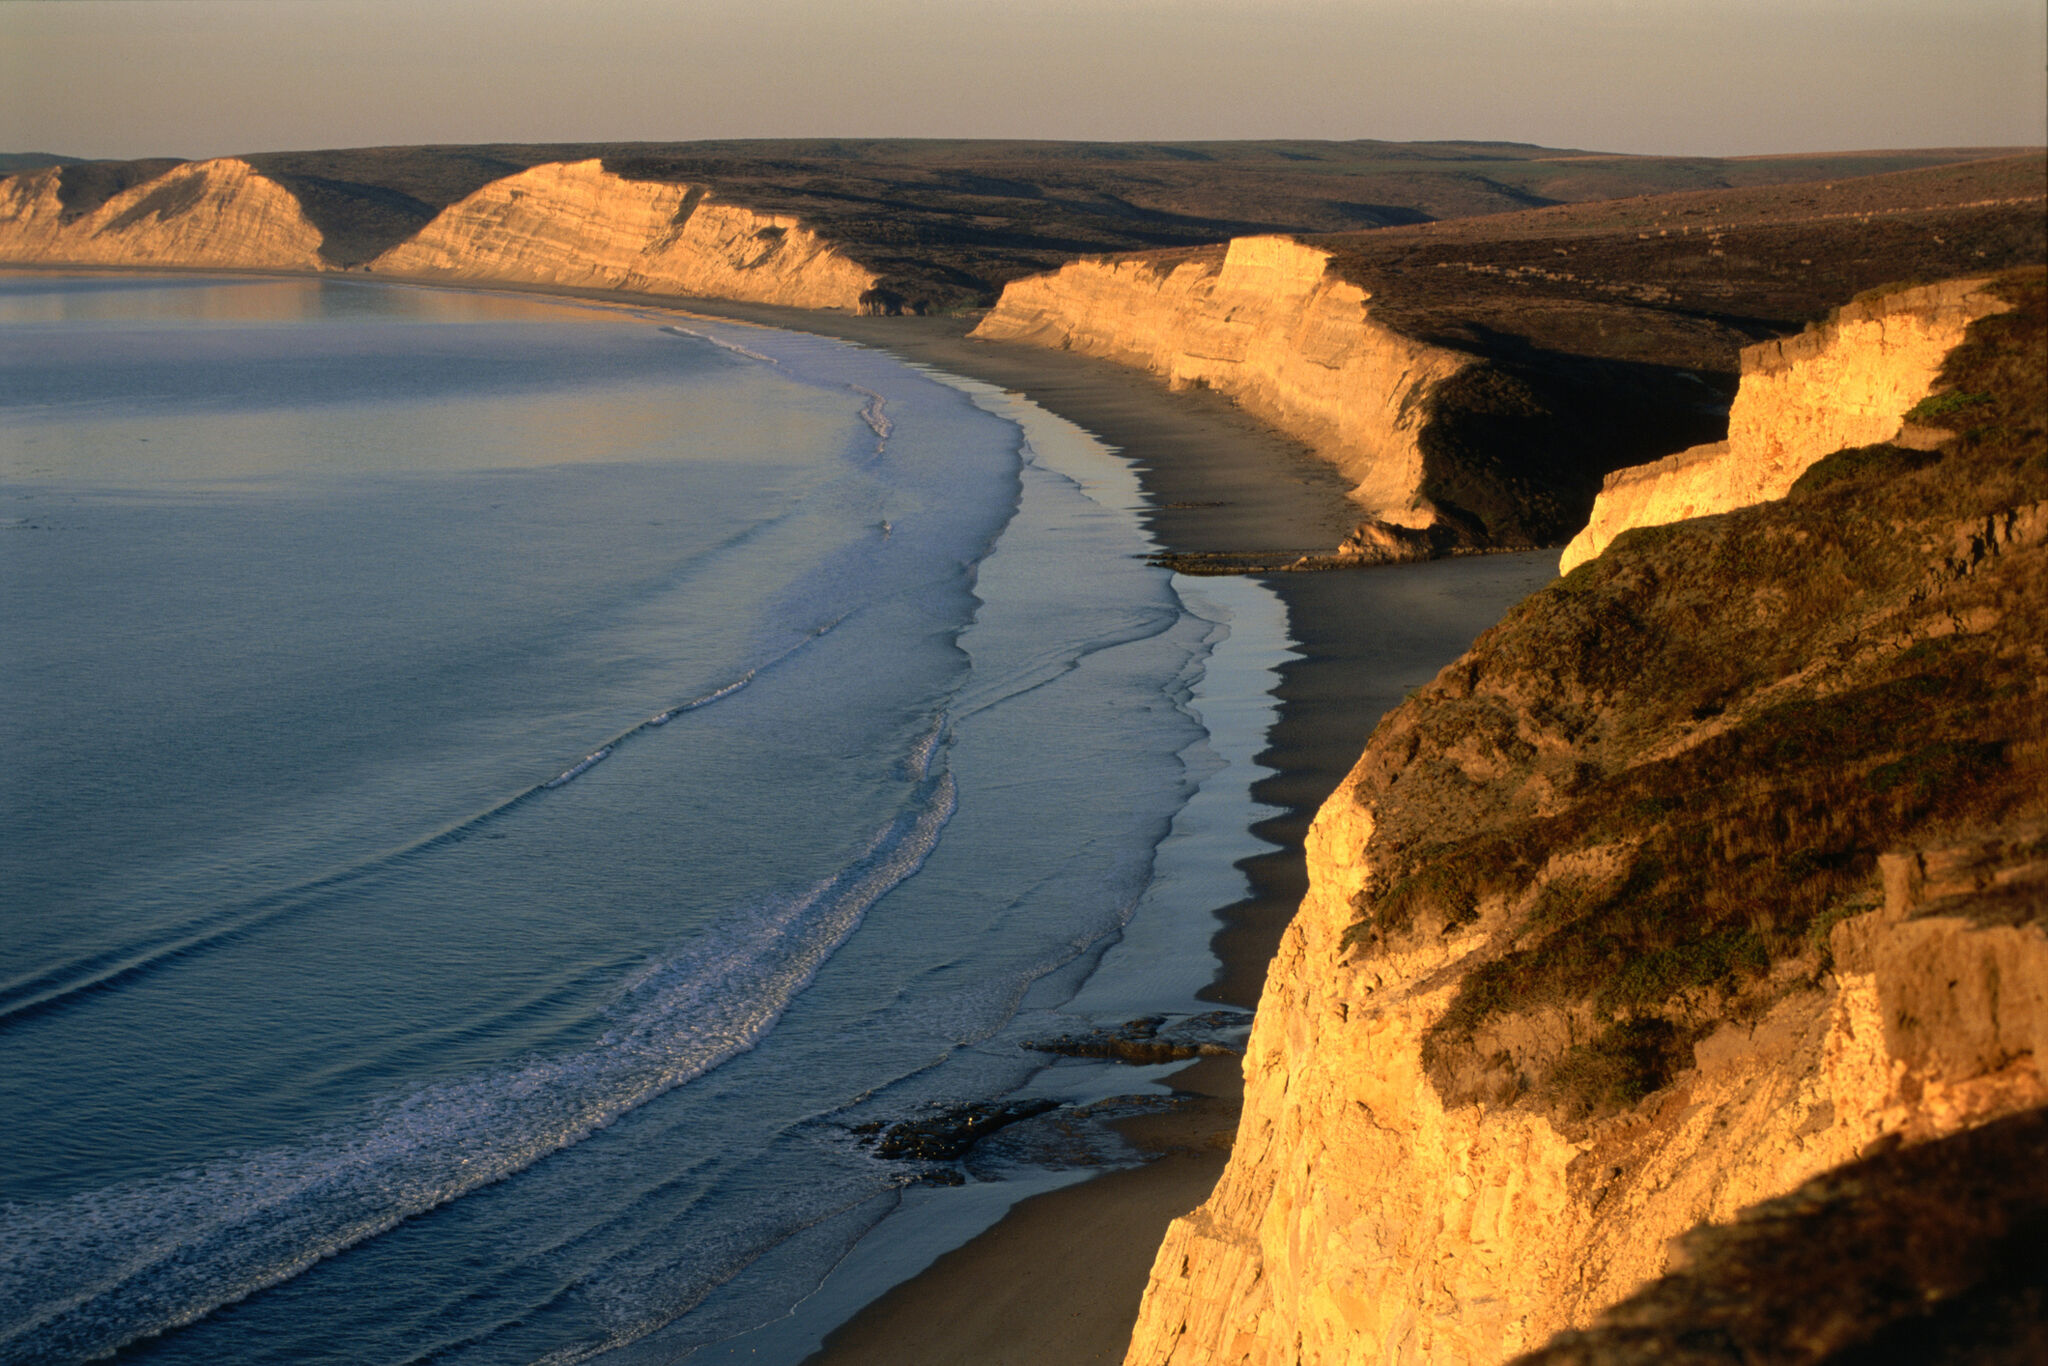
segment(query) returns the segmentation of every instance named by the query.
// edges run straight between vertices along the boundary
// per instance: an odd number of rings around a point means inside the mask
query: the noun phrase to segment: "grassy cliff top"
[[[1741,345],[1797,329],[1860,292],[1885,284],[2008,268],[2048,261],[2048,156],[2028,155],[1859,176],[1625,198],[1312,239],[1333,253],[1333,268],[1371,292],[1375,319],[1426,340],[1490,355],[1540,351],[1676,366],[1732,378]]]
[[[1931,453],[1879,446],[1841,452],[1813,467],[1786,500],[1621,535],[1606,552],[1526,602],[1380,726],[1347,786],[1377,813],[1368,859],[1375,870],[1350,935],[1354,952],[1469,928],[1488,934],[1424,1047],[1429,1072],[1448,1102],[1534,1105],[1569,1126],[1628,1110],[1691,1065],[1691,1045],[1723,1021],[1753,1018],[1827,968],[1830,927],[1879,903],[1878,857],[1888,851],[2039,827],[2048,819],[2048,270],[2011,272],[1996,285],[2018,308],[1977,322],[1914,420],[1953,433]]]

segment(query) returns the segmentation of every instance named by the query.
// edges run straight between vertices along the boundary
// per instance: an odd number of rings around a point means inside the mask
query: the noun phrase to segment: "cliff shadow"
[[[1422,491],[1469,544],[1499,547],[1534,547],[1561,543],[1585,525],[1604,476],[1617,469],[1653,461],[1692,446],[1725,439],[1736,375],[1658,363],[1580,356],[1540,349],[1513,335],[1478,327],[1482,359],[1434,389],[1419,442],[1424,460]]]

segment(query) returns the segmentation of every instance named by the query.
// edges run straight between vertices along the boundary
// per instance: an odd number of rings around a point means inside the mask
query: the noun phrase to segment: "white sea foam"
[[[91,1192],[53,1205],[1,1206],[0,1362],[86,1358],[199,1318],[411,1217],[517,1172],[757,1044],[881,896],[915,873],[931,852],[956,805],[953,778],[944,772],[919,784],[899,816],[873,838],[861,857],[800,896],[732,916],[698,943],[628,981],[611,1028],[586,1050],[537,1058],[415,1091],[376,1108],[359,1123],[288,1148],[223,1159],[170,1177]]]
[[[472,814],[357,864],[205,915],[114,950],[90,955],[0,986],[0,1027],[44,1012],[79,997],[130,980],[313,903],[315,897],[410,856],[460,836],[546,792],[570,783],[640,732],[735,695],[772,668],[833,631],[846,620],[843,615],[817,626],[759,665],[707,693],[669,707],[611,737],[558,776],[532,785]]]
[[[609,756],[612,751],[611,746],[604,746],[593,752],[558,776],[543,785],[548,788],[559,787],[573,780]]]
[[[712,334],[676,325],[669,325],[658,329],[672,335],[688,337],[702,341],[747,358],[773,365],[781,364],[775,358]]]
[[[862,419],[874,433],[877,439],[877,454],[882,451],[893,431],[893,423],[886,413],[887,400],[879,393],[858,384],[849,384],[849,388],[867,400],[860,413]]]
[[[934,718],[927,730],[914,742],[905,762],[906,771],[916,782],[928,778],[933,760],[946,734],[949,721],[947,716],[942,713]]]

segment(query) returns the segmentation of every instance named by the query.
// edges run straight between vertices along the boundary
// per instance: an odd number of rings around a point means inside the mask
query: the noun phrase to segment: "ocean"
[[[317,1362],[799,1361],[852,1307],[1029,1195],[1127,1157],[1101,1119],[1160,1101],[1160,1069],[1053,1059],[1021,1044],[1148,1015],[1199,1016],[1214,909],[1239,897],[1274,672],[1289,655],[1282,608],[1252,580],[1187,580],[1147,564],[1136,479],[1099,441],[1021,399],[844,343],[662,312],[349,280],[0,276],[0,1361]],[[1060,1102],[951,1164],[879,1157],[871,1128],[998,1096]]]

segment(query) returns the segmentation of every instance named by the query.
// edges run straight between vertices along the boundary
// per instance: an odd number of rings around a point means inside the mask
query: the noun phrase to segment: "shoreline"
[[[1240,1057],[1204,1057],[1165,1078],[1181,1105],[1114,1125],[1148,1160],[1019,1199],[993,1224],[869,1301],[830,1333],[801,1366],[1115,1366],[1122,1362],[1166,1224],[1205,1202],[1221,1176],[1236,1134],[1243,1089]],[[1269,563],[1328,553],[1354,526],[1359,512],[1338,469],[1209,390],[1172,391],[1154,375],[1097,358],[1019,344],[968,340],[977,317],[872,317],[764,304],[561,287],[357,276],[370,282],[537,295],[753,324],[852,342],[915,364],[1008,389],[1088,432],[1134,467],[1146,504],[1139,521],[1165,556],[1254,556]],[[1256,762],[1272,771],[1252,785],[1252,800],[1276,811],[1250,828],[1273,849],[1238,862],[1249,886],[1244,898],[1213,910],[1215,975],[1198,999],[1250,1011],[1257,1006],[1271,958],[1308,888],[1304,839],[1318,808],[1353,767],[1379,717],[1461,652],[1512,603],[1554,579],[1557,549],[1317,571],[1248,573],[1280,599],[1297,657],[1278,666],[1275,720]],[[1459,587],[1484,586],[1476,606]]]
[[[968,341],[969,317],[870,317],[731,301],[502,283],[296,272],[10,267],[24,274],[192,274],[382,284],[544,297],[755,324],[849,341],[922,365],[1013,391],[1092,434],[1133,465],[1147,504],[1139,521],[1166,555],[1327,555],[1358,517],[1337,470],[1207,390],[1171,391],[1153,375],[1106,361],[1012,343]],[[1185,1104],[1117,1125],[1152,1160],[1023,1198],[987,1229],[863,1306],[804,1365],[1004,1363],[1120,1363],[1166,1223],[1205,1201],[1221,1174],[1236,1128],[1242,1084],[1237,1057],[1201,1059],[1167,1078]],[[1214,910],[1216,974],[1199,998],[1248,1011],[1256,1006],[1272,954],[1307,889],[1303,840],[1317,808],[1350,770],[1380,714],[1456,655],[1510,603],[1554,577],[1555,550],[1354,569],[1249,574],[1281,600],[1298,657],[1279,665],[1275,721],[1256,762],[1273,771],[1253,784],[1252,798],[1276,811],[1251,829],[1275,848],[1238,862],[1250,885],[1245,898]],[[1460,585],[1481,588],[1475,609]]]
[[[1024,1198],[989,1228],[871,1301],[832,1332],[803,1366],[955,1366],[963,1360],[991,1366],[1112,1366],[1121,1361],[1166,1224],[1208,1199],[1227,1161],[1242,1101],[1240,1058],[1201,1058],[1166,1079],[1184,1104],[1116,1126],[1150,1161]],[[1307,888],[1304,840],[1315,811],[1350,771],[1380,715],[1458,654],[1509,605],[1555,577],[1555,549],[1534,552],[1306,573],[1278,571],[1250,574],[1282,600],[1297,657],[1279,665],[1275,721],[1257,762],[1273,771],[1252,786],[1253,799],[1277,811],[1251,828],[1275,848],[1239,862],[1250,886],[1245,898],[1214,910],[1217,973],[1200,998],[1250,1011],[1258,1002],[1268,965]],[[1149,505],[1142,522],[1164,553],[1197,555],[1329,550],[1357,515],[1336,470],[1211,392],[1171,392],[1154,376],[1097,359],[1006,343],[968,341],[968,319],[841,317],[763,306],[692,300],[691,311],[868,344],[909,361],[1008,388],[1090,432],[1134,465]]]

